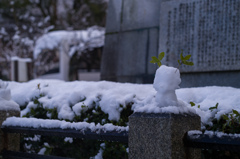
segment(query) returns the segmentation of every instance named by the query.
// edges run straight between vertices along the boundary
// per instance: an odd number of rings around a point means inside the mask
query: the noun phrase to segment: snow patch
[[[128,131],[130,127],[116,126],[112,124],[108,124],[102,125],[93,123],[81,122],[69,122],[57,120],[44,119],[28,118],[13,117],[9,117],[3,122],[2,126],[16,126],[34,128],[48,128],[48,129],[52,128],[71,129],[79,130],[84,131],[89,129],[93,132],[97,132],[97,133],[101,131],[105,132],[110,131],[115,131],[119,132],[124,131]]]
[[[7,89],[8,84],[7,83],[2,81],[1,79],[0,81],[0,110],[6,110],[4,111],[13,110],[20,111],[20,108],[18,104],[11,100],[11,93],[10,89]]]

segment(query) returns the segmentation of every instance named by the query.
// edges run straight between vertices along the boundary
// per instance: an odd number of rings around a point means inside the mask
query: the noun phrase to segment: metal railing
[[[220,135],[218,134],[213,132],[212,134],[205,134],[193,133],[190,135],[189,136],[187,132],[184,138],[184,145],[187,147],[205,149],[222,150],[227,151],[240,152],[240,135],[226,135],[228,134]]]
[[[83,131],[79,130],[71,129],[66,129],[54,128],[50,129],[44,128],[30,128],[15,126],[5,126],[0,129],[4,132],[4,142],[7,142],[7,137],[8,133],[15,133],[31,135],[55,136],[62,137],[68,137],[86,139],[97,140],[128,143],[128,131],[108,131],[98,130],[97,132],[93,132],[89,129]],[[209,149],[231,151],[240,152],[240,135],[228,135],[220,136],[217,134],[213,134],[209,135],[207,134],[191,133],[190,136],[187,132],[183,139],[185,147],[197,148],[204,149]],[[29,158],[44,159],[67,159],[69,158],[53,156],[49,156],[19,152],[8,151],[5,145],[5,150],[2,151],[3,158],[14,159],[25,159]],[[7,145],[7,143],[3,144]]]
[[[26,159],[30,158],[43,159],[69,159],[64,157],[50,156],[34,154],[20,152],[8,151],[8,146],[7,148],[8,142],[8,136],[7,138],[8,133],[15,133],[31,135],[55,136],[62,137],[68,137],[85,139],[96,140],[107,141],[118,142],[127,143],[128,141],[128,131],[108,131],[98,130],[97,132],[93,132],[89,129],[82,131],[80,130],[70,129],[50,128],[52,129],[42,128],[31,128],[15,126],[3,126],[5,127],[1,127],[1,129],[4,133],[4,144],[5,146],[3,151],[2,152],[2,157],[5,159],[5,158],[10,159]]]

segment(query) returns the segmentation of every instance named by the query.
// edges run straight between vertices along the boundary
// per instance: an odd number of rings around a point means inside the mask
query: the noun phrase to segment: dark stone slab
[[[107,16],[106,27],[106,32],[108,33],[121,31],[120,30],[122,14],[122,0],[110,0],[108,4]]]
[[[101,73],[101,79],[106,80],[110,80],[122,82],[145,83],[145,81],[150,80],[146,78],[148,78],[154,74],[157,67],[149,62],[152,56],[157,56],[157,52],[158,38],[159,28],[149,28],[151,29],[134,30],[136,31],[107,34],[105,38],[105,42],[106,44],[104,48],[102,60]]]
[[[159,26],[159,14],[160,4],[161,0],[123,0],[123,10],[122,25],[122,29],[123,31],[128,30],[132,30],[145,28],[149,28]]]
[[[148,30],[142,30],[138,31],[126,32],[119,34],[120,38],[119,42],[118,57],[117,76],[136,75],[145,73],[145,66],[147,61],[145,60],[147,50],[148,34]]]
[[[106,80],[122,82],[143,83],[152,83],[157,66],[150,63],[151,57],[158,55],[159,35],[159,16],[160,2],[163,0],[147,0],[110,0],[109,2],[107,18],[106,30],[105,43],[103,55],[101,65],[101,79]]]
[[[116,81],[117,79],[116,73],[117,73],[116,69],[118,64],[117,62],[118,58],[118,51],[119,45],[118,45],[120,40],[119,39],[119,35],[117,34],[107,34],[105,37],[105,45],[103,51],[101,66],[101,79],[112,81]]]
[[[148,37],[149,35],[148,48],[148,52],[146,57],[147,61],[146,71],[148,75],[155,74],[155,70],[156,71],[158,67],[156,63],[155,65],[149,62],[152,60],[152,56],[156,56],[157,57],[159,53],[158,52],[158,46],[159,38],[158,36],[159,32],[159,28],[153,28],[149,30],[149,34]]]

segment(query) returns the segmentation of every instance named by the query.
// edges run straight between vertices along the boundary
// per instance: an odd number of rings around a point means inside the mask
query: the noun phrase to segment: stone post
[[[15,134],[11,133],[12,134],[7,134],[3,133],[0,129],[0,152],[4,149],[14,151],[19,151],[20,147],[20,136],[19,134]],[[5,122],[6,118],[14,116],[19,117],[20,115],[20,111],[14,110],[7,110],[9,111],[4,110],[0,110],[0,124],[1,126],[4,120]]]
[[[188,158],[195,159],[200,159],[201,155],[199,150],[189,151],[189,149],[185,148],[183,142],[183,138],[186,132],[190,130],[200,130],[201,123],[200,121],[200,117],[194,114],[167,114],[163,113],[157,114],[153,113],[147,114],[149,113],[135,113],[129,117],[129,159],[144,159],[148,158],[155,159],[184,159]]]

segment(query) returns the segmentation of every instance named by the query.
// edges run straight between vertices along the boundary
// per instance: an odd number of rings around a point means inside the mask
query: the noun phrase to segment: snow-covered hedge
[[[87,110],[94,109],[96,112],[98,108],[107,115],[109,120],[114,121],[119,121],[121,112],[129,105],[133,105],[133,104],[144,100],[146,96],[152,95],[156,92],[151,87],[151,85],[145,85],[123,84],[111,82],[101,81],[103,82],[81,82],[77,81],[73,82],[66,82],[55,80],[36,80],[26,83],[22,83],[10,82],[8,87],[12,90],[12,99],[20,105],[22,109],[21,116],[25,116],[32,112],[30,111],[36,108],[40,105],[43,109],[50,110],[56,110],[57,116],[58,119],[62,119],[70,121],[73,121],[76,116],[82,116]],[[52,114],[49,110],[46,115],[46,118],[52,118]]]
[[[58,80],[35,80],[25,83],[9,82],[8,87],[11,91],[13,101],[14,101],[22,107],[21,116],[26,116],[32,109],[36,109],[39,103],[41,103],[42,108],[47,110],[54,110],[55,108],[57,114],[57,118],[72,121],[77,116],[81,116],[83,112],[85,112],[90,109],[96,108],[100,108],[104,113],[108,115],[108,119],[112,121],[119,121],[121,113],[127,105],[131,105],[131,109],[134,111],[156,112],[165,112],[169,111],[173,113],[182,113],[178,109],[173,106],[168,110],[165,108],[159,109],[152,104],[155,97],[156,92],[151,84],[141,84],[119,83],[103,81],[97,82],[88,82],[82,81],[66,82]],[[213,116],[219,119],[221,115],[231,112],[233,109],[240,111],[239,107],[240,103],[240,89],[229,87],[222,87],[213,86],[209,87],[187,88],[178,89],[176,92],[178,99],[188,105],[188,111],[192,112],[196,111],[197,114],[200,115],[201,119],[204,124],[210,124],[212,112],[209,108],[215,106],[218,102],[218,112]],[[191,107],[190,102],[194,102],[196,105],[200,105],[200,110],[197,106]],[[53,115],[50,111],[46,115],[49,119]]]
[[[48,119],[52,119],[65,120],[71,122],[84,122],[93,123],[96,125],[102,125],[110,123],[119,126],[128,126],[128,116],[135,112],[140,112],[157,113],[161,112],[182,113],[196,113],[201,117],[202,125],[202,129],[222,131],[230,132],[230,128],[228,123],[232,120],[231,116],[235,117],[239,117],[236,112],[240,111],[239,107],[240,103],[240,89],[228,87],[217,87],[217,86],[193,88],[183,88],[176,90],[177,98],[187,106],[183,108],[185,109],[174,106],[162,107],[158,107],[154,104],[156,92],[152,84],[141,84],[119,83],[103,81],[97,82],[89,82],[81,81],[67,82],[56,80],[35,80],[25,83],[9,82],[8,87],[11,91],[12,95],[12,100],[19,104],[21,108],[21,116]],[[93,156],[102,151],[104,157],[108,155],[112,156],[115,148],[115,153],[122,152],[117,155],[126,155],[128,145],[107,143],[103,144],[100,142],[94,143],[87,141],[81,141],[82,145],[86,146],[82,149],[89,150],[89,145],[95,145],[95,150],[88,155]],[[56,142],[50,142],[50,138],[47,138],[48,143],[47,144],[42,141],[42,146],[43,145],[52,151],[53,146]],[[32,143],[31,148],[36,152],[40,151],[39,146],[34,149],[34,145]],[[29,144],[25,143],[25,147],[29,147]],[[68,144],[64,139],[64,145]],[[218,121],[222,121],[221,125]],[[73,139],[73,143],[77,143]],[[100,146],[102,150],[100,152]],[[216,108],[216,103],[218,104]]]

